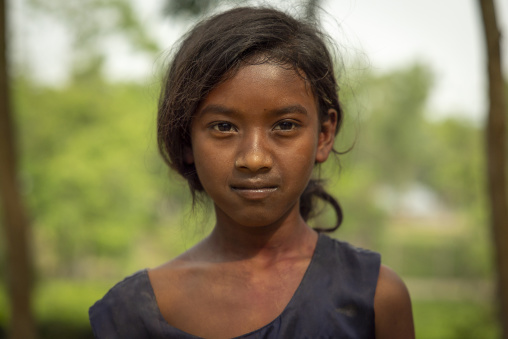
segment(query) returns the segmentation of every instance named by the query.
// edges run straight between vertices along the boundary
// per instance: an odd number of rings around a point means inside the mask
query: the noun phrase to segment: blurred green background
[[[104,47],[98,41],[106,34],[121,34],[137,49],[159,61],[160,50],[127,1],[86,1],[79,6],[61,1],[25,1],[25,11],[53,20],[59,20],[73,29],[72,72],[67,81],[56,86],[35,80],[20,58],[13,60],[11,88],[18,140],[22,186],[30,217],[36,272],[36,289],[33,303],[41,338],[91,338],[87,310],[116,282],[139,269],[156,266],[174,257],[203,237],[211,227],[209,202],[191,212],[187,186],[161,162],[155,143],[155,118],[161,67],[157,63],[152,73],[137,81],[113,80],[105,74]],[[490,237],[486,209],[483,133],[481,124],[452,115],[441,119],[432,119],[427,105],[435,80],[432,69],[420,61],[381,73],[355,62],[338,67],[343,72],[341,97],[346,114],[345,126],[336,143],[337,150],[345,150],[354,144],[353,150],[326,163],[317,174],[326,179],[330,191],[339,199],[345,213],[344,224],[333,236],[381,253],[384,263],[397,271],[407,283],[412,297],[417,338],[495,338],[500,335],[494,312]],[[0,338],[4,337],[9,318],[5,280],[5,253],[0,250]],[[203,7],[193,12],[170,4],[157,20],[176,15],[172,20],[187,20],[207,7],[197,1],[189,1]],[[333,223],[333,214],[326,208],[313,222],[321,226]],[[117,18],[106,25],[87,20],[94,15]]]

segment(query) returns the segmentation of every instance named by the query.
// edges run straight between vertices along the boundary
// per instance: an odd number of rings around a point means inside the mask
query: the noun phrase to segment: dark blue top
[[[375,338],[374,313],[374,298],[380,266],[380,255],[374,252],[356,248],[347,243],[332,239],[320,234],[312,259],[302,280],[291,300],[281,314],[271,322],[261,328],[237,338],[314,338]],[[90,308],[89,313],[90,320],[95,337],[101,339],[128,338],[165,338],[196,339],[197,337],[177,329],[166,322],[160,311],[146,270],[135,273],[116,285],[101,299]]]

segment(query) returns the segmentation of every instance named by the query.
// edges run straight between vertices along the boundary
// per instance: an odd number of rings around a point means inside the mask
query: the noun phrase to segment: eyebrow
[[[293,104],[295,105],[290,105],[275,109],[270,111],[269,113],[276,116],[292,113],[296,113],[306,115],[308,115],[308,112],[305,107],[299,104]],[[235,109],[229,108],[223,105],[211,104],[203,108],[199,113],[200,115],[204,114],[213,113],[219,114],[230,115],[230,116],[235,115],[237,111]]]
[[[276,115],[282,115],[290,113],[296,113],[306,115],[308,115],[308,111],[305,108],[305,107],[299,104],[293,104],[295,105],[291,105],[283,107],[279,109],[276,109],[272,112]]]
[[[235,111],[236,110],[221,105],[211,104],[213,105],[208,105],[198,112],[198,114],[203,115],[203,114],[214,113],[229,115],[234,115]]]

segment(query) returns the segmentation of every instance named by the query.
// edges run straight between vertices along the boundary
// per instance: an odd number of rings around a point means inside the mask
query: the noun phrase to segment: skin
[[[337,111],[329,110],[327,119],[319,120],[316,100],[309,86],[295,71],[269,63],[241,67],[236,74],[213,89],[200,105],[191,127],[192,148],[188,149],[185,158],[188,163],[194,163],[199,177],[206,192],[213,199],[217,223],[212,233],[201,242],[177,258],[148,272],[161,313],[169,324],[193,335],[209,338],[222,338],[239,336],[255,330],[272,321],[283,311],[298,287],[309,264],[317,242],[317,233],[306,224],[299,212],[299,199],[311,176],[314,165],[325,161],[333,146],[337,116]],[[378,338],[411,338],[412,320],[400,313],[411,315],[411,307],[405,286],[392,271],[382,267],[375,299],[376,331]]]
[[[388,339],[392,338],[396,339],[413,338],[415,337],[411,303],[409,293],[404,283],[395,272],[386,266],[382,265],[380,270],[374,302],[376,335],[376,339]]]

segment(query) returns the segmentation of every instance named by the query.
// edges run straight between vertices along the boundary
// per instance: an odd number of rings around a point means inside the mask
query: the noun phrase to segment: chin
[[[239,227],[252,228],[266,228],[275,227],[287,221],[293,222],[300,217],[299,210],[299,206],[297,202],[293,202],[288,204],[279,204],[272,201],[260,201],[247,204],[238,204],[232,208],[226,204],[215,204],[215,210],[218,223],[223,224],[238,225]],[[221,208],[221,206],[226,206],[229,208]]]
[[[253,213],[246,212],[240,213],[236,216],[231,216],[233,221],[241,226],[248,228],[269,228],[274,227],[276,228],[289,218],[291,214],[291,208],[285,213],[271,213],[266,211],[266,209],[262,211],[250,211]]]
[[[239,223],[243,226],[249,228],[268,228],[275,225],[279,224],[279,220],[276,221],[263,219],[251,219],[249,220],[243,220]]]

